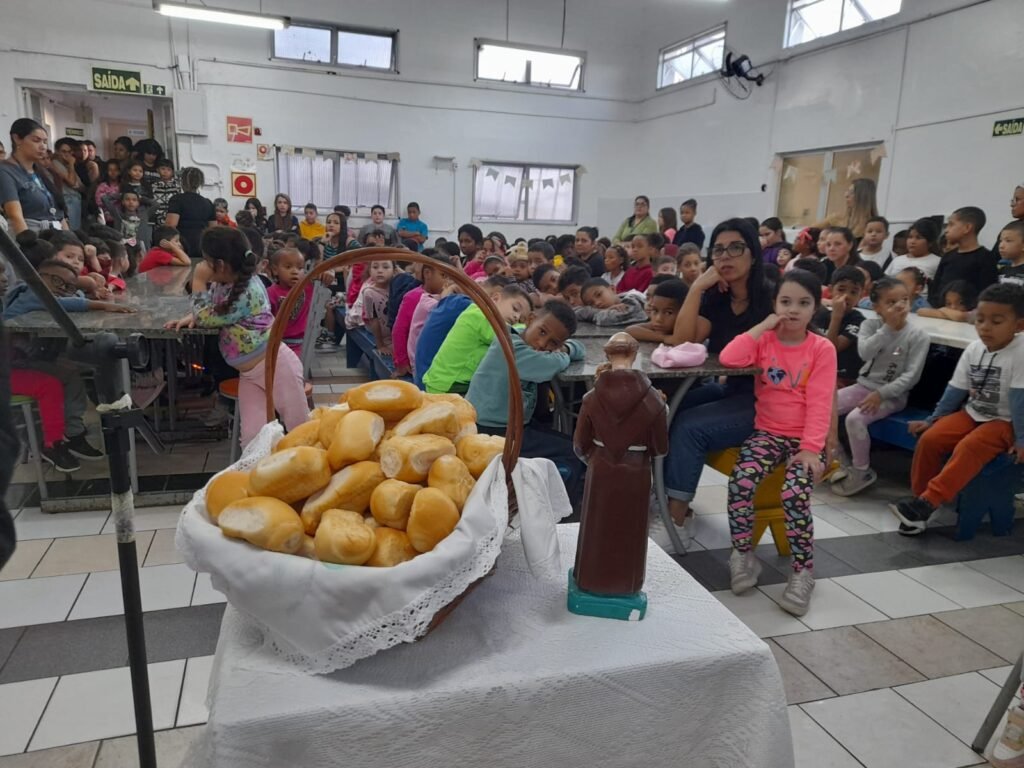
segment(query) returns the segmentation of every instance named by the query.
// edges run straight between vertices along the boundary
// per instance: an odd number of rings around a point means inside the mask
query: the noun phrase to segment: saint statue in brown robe
[[[574,575],[579,590],[604,595],[630,595],[639,592],[644,582],[648,532],[648,512],[653,457],[666,454],[668,447],[667,409],[663,396],[654,388],[645,374],[631,368],[638,349],[638,342],[626,333],[616,333],[603,348],[609,362],[599,368],[594,388],[584,396],[574,435],[575,453],[588,464]]]

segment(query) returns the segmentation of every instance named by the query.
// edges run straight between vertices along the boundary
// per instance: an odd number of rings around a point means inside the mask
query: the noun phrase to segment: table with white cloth
[[[784,690],[771,650],[657,546],[649,542],[646,590],[650,602],[646,619],[636,623],[577,616],[566,610],[566,579],[540,581],[529,573],[519,539],[511,534],[491,575],[472,591],[443,624],[416,643],[398,646],[328,676],[307,675],[266,650],[257,626],[229,605],[226,609],[210,680],[208,725],[184,763],[192,768],[324,767],[358,765],[362,768],[576,768],[659,768],[788,768],[794,765]],[[559,525],[558,534],[565,575],[574,560],[578,525]]]

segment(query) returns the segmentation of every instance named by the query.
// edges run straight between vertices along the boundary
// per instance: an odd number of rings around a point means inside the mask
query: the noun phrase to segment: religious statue
[[[639,621],[646,611],[646,596],[641,590],[645,576],[648,530],[648,510],[653,457],[664,455],[669,450],[666,401],[643,372],[632,369],[638,350],[638,342],[626,333],[615,333],[603,348],[608,361],[598,368],[594,389],[584,395],[574,435],[575,453],[588,464],[575,566],[569,580],[569,610],[575,613]]]

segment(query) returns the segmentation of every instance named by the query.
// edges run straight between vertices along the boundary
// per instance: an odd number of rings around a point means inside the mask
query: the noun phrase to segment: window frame
[[[385,217],[402,218],[398,213],[400,197],[400,171],[401,158],[398,152],[379,152],[329,149],[306,147],[290,147],[293,152],[285,152],[285,145],[274,145],[274,169],[275,187],[278,192],[282,191],[282,165],[279,158],[286,154],[298,154],[302,156],[326,156],[334,159],[333,184],[334,205],[347,204],[341,198],[341,169],[347,155],[352,155],[359,159],[366,159],[366,155],[374,155],[377,159],[384,158],[392,162],[390,195],[392,199],[385,206]],[[352,205],[352,218],[363,215],[364,208],[367,216],[375,203],[367,205]],[[293,214],[295,206],[303,206],[307,201],[296,202],[292,190],[288,189],[286,193],[293,197]],[[320,214],[325,216],[331,211],[325,211]]]
[[[565,164],[531,163],[519,161],[479,160],[480,164],[473,167],[471,210],[471,222],[476,223],[511,224],[516,225],[537,224],[542,225],[577,226],[579,219],[579,183],[581,166],[577,164]],[[533,219],[527,217],[529,206],[529,190],[522,186],[519,192],[521,196],[519,206],[524,212],[524,218],[520,219],[497,218],[478,215],[477,208],[476,188],[478,174],[487,166],[499,166],[520,168],[524,171],[523,178],[528,178],[530,169],[541,169],[567,171],[573,173],[573,193],[571,218],[567,220]]]
[[[275,32],[270,31],[271,60],[276,61],[295,63],[327,69],[341,69],[389,74],[399,74],[398,63],[399,29],[391,29],[375,28],[292,19],[289,27],[296,27],[327,30],[331,32],[331,53],[329,62],[319,62],[277,55]],[[338,59],[338,32],[344,32],[372,36],[391,38],[391,62],[389,68],[363,66],[341,63]]]
[[[724,22],[700,33],[663,47],[659,50],[656,75],[656,91],[661,91],[698,82],[718,76],[724,63],[726,49],[728,23]],[[688,78],[676,83],[662,84],[665,59],[665,53],[677,49],[682,49],[689,45],[692,53],[696,52],[695,43],[720,31],[722,35],[723,53],[723,59],[714,70],[697,76]],[[685,51],[679,54],[684,55]]]
[[[817,36],[812,39],[796,43],[791,42],[792,29],[793,25],[792,20],[795,4],[802,0],[788,0],[787,7],[783,46],[784,50],[814,43],[845,33],[850,33],[855,30],[892,19],[903,12],[903,0],[900,0],[900,8],[895,13],[865,21],[864,23],[853,27],[843,28],[843,22],[845,15],[847,2],[857,3],[857,0],[841,0],[839,23],[839,29],[829,34]],[[813,5],[826,0],[808,0],[804,7]],[[802,10],[797,7],[796,11]]]
[[[573,50],[518,43],[486,38],[473,38],[473,78],[474,82],[500,86],[516,89],[542,90],[568,94],[585,92],[585,81],[587,60],[586,51]],[[489,45],[532,52],[572,56],[579,58],[580,62],[580,70],[577,87],[549,85],[543,83],[525,82],[516,82],[480,77],[479,57],[481,46]]]
[[[828,216],[828,198],[831,184],[839,183],[838,176],[835,182],[827,180],[827,174],[834,169],[838,174],[839,169],[834,165],[836,154],[853,151],[872,150],[878,148],[885,149],[885,142],[880,140],[831,147],[785,152],[778,152],[777,156],[781,164],[777,173],[777,180],[775,187],[774,216],[783,217],[779,207],[782,195],[785,161],[790,158],[820,155],[823,159],[822,174],[822,181],[818,194],[818,209],[811,219],[811,223],[823,221]],[[875,182],[877,188],[881,182],[882,163],[887,157],[883,154],[878,161],[878,172],[879,180]],[[802,228],[811,224],[798,224],[796,228]],[[785,228],[793,228],[793,226],[786,224]]]

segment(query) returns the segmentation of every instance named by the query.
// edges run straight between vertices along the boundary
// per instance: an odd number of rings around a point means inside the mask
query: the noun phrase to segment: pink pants
[[[33,398],[40,413],[44,448],[50,448],[55,443],[63,439],[65,427],[64,404],[64,390],[61,381],[54,376],[35,370],[19,368],[12,368],[10,373],[11,393]]]
[[[891,400],[883,400],[878,410],[870,414],[862,412],[858,404],[874,391],[860,384],[854,384],[838,390],[838,412],[840,416],[846,415],[845,421],[849,440],[852,463],[856,469],[867,469],[870,465],[870,448],[871,442],[867,426],[904,409],[907,401],[907,395]]]
[[[288,431],[307,421],[309,411],[304,389],[305,385],[301,363],[293,351],[281,343],[276,362],[273,393],[275,408]],[[240,423],[240,443],[243,450],[266,423],[265,359],[251,369],[240,373],[238,404]]]

